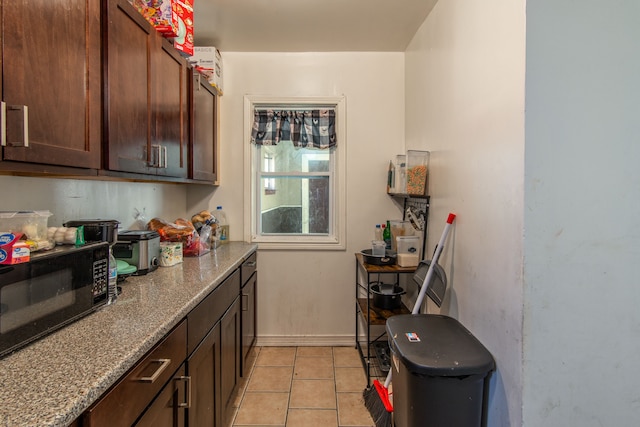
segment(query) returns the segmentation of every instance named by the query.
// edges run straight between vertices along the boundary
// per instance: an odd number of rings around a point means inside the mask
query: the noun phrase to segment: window
[[[281,99],[252,97],[246,96],[245,101],[245,203],[246,208],[245,232],[249,240],[260,244],[260,248],[289,249],[345,249],[345,163],[344,98],[309,98]],[[337,144],[331,148],[308,148],[296,147],[289,136],[288,123],[283,123],[282,139],[277,139],[273,145],[250,143],[255,111],[299,112],[319,109],[330,109],[335,112],[335,129]]]

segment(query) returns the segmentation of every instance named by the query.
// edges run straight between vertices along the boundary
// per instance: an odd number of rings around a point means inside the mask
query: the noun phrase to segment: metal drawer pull
[[[7,105],[2,101],[0,117],[0,128],[1,138],[0,144],[3,146],[20,147],[29,148],[29,121],[28,106],[24,105]],[[22,131],[23,141],[15,141],[7,142],[7,110],[12,111],[22,111],[23,120],[22,124],[23,128]]]
[[[185,402],[179,403],[178,402],[178,407],[183,408],[190,408],[191,406],[191,377],[189,376],[181,376],[176,378],[178,380],[184,381],[185,385],[186,394],[185,397]]]
[[[161,167],[161,152],[162,148],[161,145],[151,145],[151,159],[148,165],[148,166],[153,167]]]
[[[246,262],[244,265],[244,266],[249,267],[255,268],[257,264],[256,260],[251,262]]]
[[[6,112],[7,108],[6,104],[3,100],[0,104],[0,145],[2,146],[6,146],[7,144],[6,133]]]
[[[156,359],[151,361],[151,363],[159,363],[161,364],[155,372],[151,376],[147,377],[139,377],[136,381],[148,383],[153,383],[170,364],[172,359]]]

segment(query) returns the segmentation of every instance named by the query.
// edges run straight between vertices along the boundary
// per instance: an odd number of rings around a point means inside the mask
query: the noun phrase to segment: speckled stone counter
[[[104,307],[82,319],[0,360],[0,426],[67,426],[96,400],[181,320],[210,292],[241,264],[246,257],[257,249],[256,245],[233,241],[203,256],[196,258],[185,258],[183,263],[170,267],[162,267],[144,276],[127,278],[122,284],[122,292],[116,304]]]

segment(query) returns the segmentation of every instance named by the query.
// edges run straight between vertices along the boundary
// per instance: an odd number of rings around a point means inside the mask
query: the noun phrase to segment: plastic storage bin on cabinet
[[[459,426],[470,427],[486,425],[486,409],[490,374],[495,368],[495,362],[489,351],[461,324],[456,319],[440,315],[419,314],[415,315],[398,315],[387,319],[386,328],[392,353],[393,413],[395,427],[426,427]]]

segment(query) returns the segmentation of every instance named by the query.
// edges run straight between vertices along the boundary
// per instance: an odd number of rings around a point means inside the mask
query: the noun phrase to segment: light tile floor
[[[251,359],[253,363],[250,375],[242,380],[235,404],[236,408],[233,423],[234,427],[248,426],[317,427],[369,427],[375,426],[363,402],[362,393],[366,385],[366,379],[357,350],[352,347],[262,347],[255,349]]]

